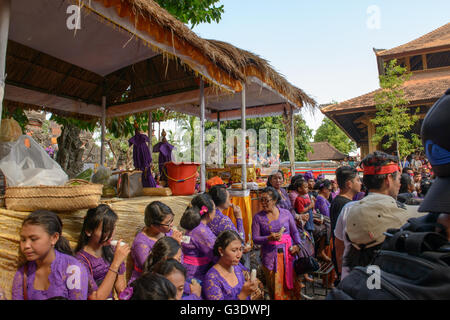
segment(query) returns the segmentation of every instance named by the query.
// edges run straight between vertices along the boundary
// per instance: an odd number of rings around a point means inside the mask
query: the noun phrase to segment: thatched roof
[[[17,107],[18,103],[27,108],[48,110],[62,115],[82,118],[101,116],[101,97],[106,94],[108,107],[125,104],[197,90],[200,76],[206,81],[206,87],[211,86],[218,91],[241,90],[244,77],[231,59],[213,45],[199,37],[152,0],[84,1],[82,12],[82,28],[75,33],[60,26],[66,24],[67,15],[65,5],[79,1],[64,0],[60,3],[38,0],[32,2],[17,0],[12,8],[11,25],[7,49],[5,102],[6,106]]]
[[[210,75],[221,83],[231,82],[227,83],[239,91],[239,84],[234,80],[241,80],[243,77],[239,70],[235,69],[233,63],[230,58],[217,49],[208,42],[198,36],[183,23],[174,17],[157,3],[151,0],[94,0],[101,3],[106,7],[114,7],[120,17],[127,17],[134,25],[139,30],[145,31],[157,41],[167,45],[192,58],[207,66]],[[218,66],[232,77],[232,79],[226,79]],[[172,51],[167,51],[167,55],[173,55]]]
[[[232,59],[238,69],[247,77],[255,76],[278,92],[297,106],[300,107],[306,104],[313,106],[317,104],[315,100],[310,97],[302,90],[294,86],[287,81],[284,76],[274,70],[268,61],[249,51],[238,48],[226,42],[215,40],[207,40],[216,46]]]

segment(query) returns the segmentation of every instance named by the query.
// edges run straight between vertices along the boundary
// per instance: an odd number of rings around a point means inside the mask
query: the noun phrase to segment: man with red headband
[[[336,223],[335,231],[336,259],[340,270],[342,270],[341,275],[341,280],[346,277],[350,269],[343,264],[343,259],[348,252],[352,244],[346,235],[346,224],[348,216],[355,206],[358,207],[360,202],[363,201],[365,206],[369,206],[373,203],[374,208],[382,204],[381,210],[388,210],[400,214],[404,211],[405,222],[411,215],[406,206],[396,200],[400,187],[400,182],[401,170],[399,166],[397,157],[378,151],[376,151],[362,160],[361,165],[364,173],[363,180],[363,184],[369,189],[369,195],[362,200],[348,203],[343,207]],[[372,211],[376,214],[376,209]]]

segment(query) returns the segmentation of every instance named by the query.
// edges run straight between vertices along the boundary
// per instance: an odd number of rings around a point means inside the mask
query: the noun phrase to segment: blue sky
[[[321,104],[328,103],[334,100],[340,102],[370,92],[378,87],[378,74],[375,56],[372,47],[387,49],[403,44],[450,22],[450,1],[446,0],[415,1],[397,0],[384,1],[348,0],[344,1],[326,0],[309,1],[297,0],[221,0],[225,10],[221,22],[196,26],[193,30],[201,37],[222,40],[257,54],[270,62],[273,67],[287,78],[289,82],[302,89]],[[323,115],[319,112],[314,115],[303,113],[310,128],[318,129]],[[369,6],[375,6],[380,10],[379,29],[369,28],[366,24],[376,18],[374,11],[367,13]]]

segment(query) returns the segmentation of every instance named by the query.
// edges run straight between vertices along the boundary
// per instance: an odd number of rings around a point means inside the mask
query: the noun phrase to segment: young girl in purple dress
[[[318,195],[316,199],[315,206],[316,213],[314,216],[314,223],[315,225],[313,234],[314,236],[316,256],[322,260],[326,262],[330,262],[331,258],[327,256],[325,252],[330,243],[331,230],[330,213],[330,204],[328,200],[330,195],[332,191],[332,184],[330,180],[324,179],[320,180],[315,184],[314,189],[318,191]]]
[[[243,224],[242,213],[239,206],[232,205],[229,192],[226,189],[226,185],[215,185],[210,189],[208,193],[211,197],[216,207],[216,213],[213,220],[207,224],[213,233],[217,236],[222,232],[226,230],[231,230],[235,231],[242,236],[245,235],[244,227]],[[222,213],[222,211],[227,209],[232,206],[236,220],[237,228],[232,222],[230,218]]]
[[[143,270],[144,264],[152,248],[157,240],[165,236],[172,236],[180,243],[182,235],[179,231],[172,229],[173,225],[174,215],[170,207],[159,201],[155,201],[146,206],[145,212],[145,226],[142,231],[137,234],[133,242],[131,249],[131,255],[134,265],[129,283],[131,283],[141,275]]]
[[[155,264],[152,268],[152,272],[162,275],[168,279],[175,287],[177,292],[176,296],[176,300],[187,300],[183,297],[186,281],[186,270],[184,266],[178,261],[174,259],[170,259],[166,260],[163,260]],[[199,300],[198,296],[198,299],[194,300]]]
[[[78,243],[75,251],[77,259],[86,266],[90,276],[91,282],[89,297],[90,300],[99,300],[112,299],[113,295],[112,292],[114,288],[118,294],[126,287],[125,272],[125,266],[124,262],[131,250],[128,245],[120,241],[113,247],[111,244],[115,231],[116,222],[118,218],[115,212],[108,205],[102,204],[97,207],[88,210],[84,220]]]
[[[88,283],[89,279],[87,270],[77,259],[72,256],[72,251],[67,240],[62,235],[62,223],[59,217],[53,212],[43,210],[39,210],[32,213],[23,221],[20,233],[20,250],[24,255],[27,261],[23,266],[21,266],[15,275],[12,288],[12,300],[45,300],[57,297],[61,297],[69,300],[86,300],[88,296]]]
[[[191,205],[185,211],[180,221],[181,227],[187,230],[183,241],[182,241],[183,263],[186,268],[187,272],[188,281],[194,278],[198,280],[202,281],[207,271],[211,266],[215,258],[213,253],[213,249],[216,237],[207,224],[213,220],[215,215],[215,204],[207,193],[198,195],[191,201]]]
[[[182,257],[181,247],[179,243],[171,237],[163,237],[156,242],[151,251],[144,265],[143,274],[150,273],[154,271],[154,267],[159,263],[168,260],[173,259],[181,263]],[[190,284],[185,281],[184,284],[182,300],[200,300],[201,294],[201,286],[197,283],[190,283]],[[132,291],[132,283],[130,283],[128,288],[123,291],[119,297],[122,300],[127,300],[131,297]],[[185,275],[185,270],[183,266]]]
[[[139,278],[131,284],[130,294],[129,298],[124,300],[176,300],[176,289],[174,285],[165,277],[159,274],[151,272],[149,273],[145,273]]]
[[[217,239],[214,246],[214,255],[220,258],[218,261],[207,273],[204,280],[203,289],[205,298],[209,300],[249,300],[251,295],[258,287],[256,280],[250,281],[246,281],[243,271],[239,263],[243,250],[243,242],[239,235],[234,231],[230,230],[226,230],[221,233]]]

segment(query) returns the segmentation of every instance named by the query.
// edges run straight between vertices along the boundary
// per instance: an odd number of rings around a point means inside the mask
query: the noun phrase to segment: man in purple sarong
[[[142,176],[142,181],[143,187],[149,187],[156,188],[156,183],[153,177],[151,170],[152,157],[147,143],[150,141],[147,135],[140,133],[138,128],[136,128],[135,133],[133,137],[129,139],[129,146],[133,145],[133,157],[134,167],[139,170],[143,171]]]
[[[168,179],[164,168],[164,164],[168,162],[172,161],[172,151],[175,147],[173,145],[169,144],[166,138],[166,132],[163,130],[161,134],[162,136],[162,141],[156,144],[153,148],[153,152],[159,152],[159,158],[158,162],[159,164],[160,180],[162,181],[166,181],[166,183]]]

